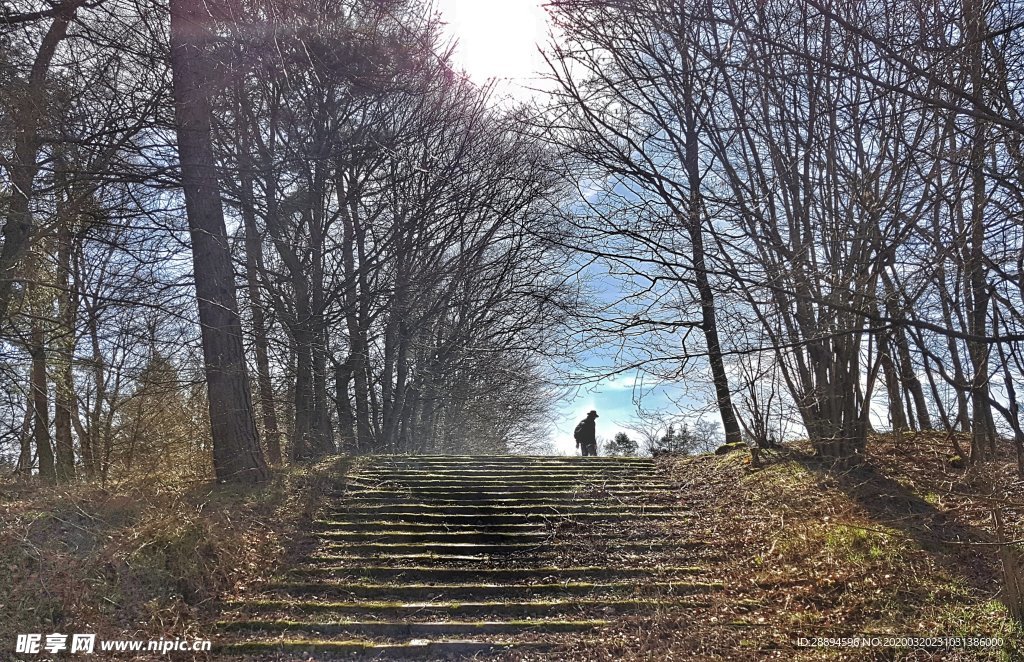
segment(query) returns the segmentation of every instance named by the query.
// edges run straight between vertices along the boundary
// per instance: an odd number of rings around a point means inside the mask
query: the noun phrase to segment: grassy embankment
[[[684,529],[662,531],[662,535],[710,540],[704,564],[709,574],[721,578],[726,588],[704,609],[662,613],[652,623],[624,619],[598,639],[600,646],[588,648],[596,659],[999,660],[1024,660],[1024,630],[1013,623],[1000,599],[1003,585],[991,509],[1002,504],[1010,540],[1024,540],[1024,482],[1017,477],[1015,461],[1009,451],[980,466],[965,469],[951,454],[945,434],[904,434],[899,441],[884,435],[870,440],[870,469],[846,474],[833,474],[816,465],[805,446],[797,443],[770,455],[762,468],[752,467],[748,452],[694,457],[663,462],[664,475],[675,483],[679,503],[697,515]],[[802,648],[795,645],[798,637],[847,637],[855,636],[998,637],[1004,643],[994,648],[911,649],[907,648]]]
[[[96,633],[100,639],[185,639],[212,638],[206,624],[218,598],[267,577],[301,551],[292,543],[302,536],[323,493],[336,488],[346,472],[347,460],[333,460],[316,465],[276,470],[270,484],[254,489],[204,483],[140,482],[105,488],[86,483],[54,488],[14,481],[0,482],[0,650],[13,651],[17,633]]]

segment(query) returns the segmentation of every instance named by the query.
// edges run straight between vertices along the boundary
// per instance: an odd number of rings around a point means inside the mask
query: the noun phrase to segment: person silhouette
[[[591,410],[584,419],[579,422],[574,431],[574,436],[577,448],[580,448],[583,456],[597,456],[596,431],[596,419],[599,416],[595,410]]]

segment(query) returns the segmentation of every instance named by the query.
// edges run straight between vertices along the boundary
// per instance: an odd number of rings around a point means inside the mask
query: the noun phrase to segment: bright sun
[[[536,86],[538,73],[545,70],[546,66],[536,47],[547,42],[549,26],[546,13],[542,7],[543,0],[436,0],[436,7],[447,24],[447,33],[458,43],[454,56],[457,65],[465,70],[474,81],[481,83],[498,78],[499,87],[516,96],[529,96],[528,87]]]

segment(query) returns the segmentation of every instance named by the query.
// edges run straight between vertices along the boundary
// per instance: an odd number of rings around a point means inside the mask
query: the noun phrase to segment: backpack
[[[574,430],[574,438],[578,443],[581,439],[582,434],[586,423],[586,418],[578,423]]]

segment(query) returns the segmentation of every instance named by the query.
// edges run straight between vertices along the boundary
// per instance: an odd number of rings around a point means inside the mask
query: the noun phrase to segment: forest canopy
[[[62,482],[78,475],[112,480],[166,472],[259,482],[268,464],[316,459],[334,453],[498,453],[546,451],[561,387],[631,371],[689,388],[721,422],[726,442],[769,447],[791,436],[808,437],[820,456],[841,466],[860,464],[871,429],[948,431],[969,435],[969,449],[950,434],[951,451],[976,461],[1011,442],[1024,472],[1024,439],[1016,386],[1024,382],[1024,261],[1022,73],[1024,11],[1018,2],[958,1],[553,0],[547,8],[556,31],[546,48],[548,91],[530,103],[498,103],[490,85],[473,82],[455,67],[440,15],[419,0],[281,0],[154,4],[133,0],[14,1],[0,12],[0,354],[0,459],[14,471]],[[597,368],[586,358],[602,348],[616,359]]]

